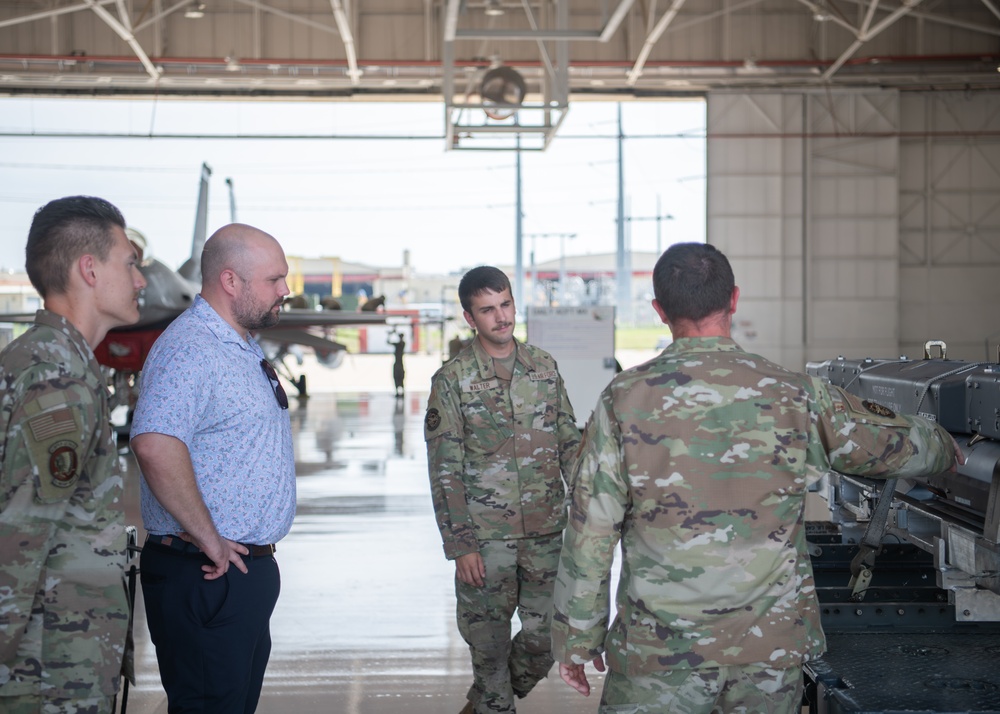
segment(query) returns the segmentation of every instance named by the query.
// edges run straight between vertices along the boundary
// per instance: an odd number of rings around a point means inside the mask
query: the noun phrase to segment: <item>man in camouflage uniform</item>
[[[551,595],[566,518],[564,476],[568,478],[580,434],[554,359],[547,353],[513,338],[515,311],[508,278],[497,268],[482,266],[467,272],[458,287],[466,321],[478,333],[474,340],[434,375],[425,422],[432,497],[447,559],[455,560],[458,627],[471,650],[474,678],[463,713],[515,712],[514,695],[523,698],[552,667],[550,644]],[[516,608],[522,630],[511,640],[511,620]]]
[[[876,404],[870,408],[849,394],[745,352],[729,336],[739,294],[727,259],[711,245],[689,243],[668,248],[654,269],[654,308],[675,339],[659,357],[616,376],[603,393],[584,433],[567,532],[555,592],[553,651],[564,680],[586,696],[590,691],[583,665],[591,660],[599,671],[609,668],[600,711],[687,714],[715,712],[775,713],[798,712],[801,700],[802,663],[826,650],[802,521],[806,491],[829,470],[877,478],[916,477],[951,469],[956,459],[954,442],[946,431],[919,417],[897,416]],[[608,626],[611,556],[620,538],[623,558],[616,619]]]
[[[128,613],[123,577],[126,551],[122,479],[110,418],[107,386],[93,352],[109,329],[138,321],[138,293],[146,284],[136,265],[136,252],[124,233],[125,221],[117,208],[97,197],[70,197],[52,201],[35,213],[28,239],[25,259],[29,278],[45,302],[32,327],[0,353],[0,465],[0,710],[8,714],[104,714],[112,711],[125,647]]]

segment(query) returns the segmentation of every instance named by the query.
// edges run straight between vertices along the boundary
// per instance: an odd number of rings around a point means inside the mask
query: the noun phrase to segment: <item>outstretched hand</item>
[[[565,683],[585,696],[589,696],[591,692],[591,688],[585,673],[585,665],[581,664],[564,664],[560,663],[559,667],[560,675]],[[598,672],[605,672],[605,666],[603,658],[600,655],[593,660],[593,665]]]

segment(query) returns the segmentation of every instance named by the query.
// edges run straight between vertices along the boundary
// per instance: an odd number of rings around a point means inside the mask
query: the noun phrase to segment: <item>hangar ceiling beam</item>
[[[1000,9],[990,0],[982,0],[983,4],[988,9],[1000,20]]]
[[[509,30],[487,29],[474,29],[456,30],[455,38],[460,40],[477,39],[514,40],[553,40],[564,41],[568,40],[585,41],[595,41],[599,39],[601,32],[594,30],[561,30],[557,29],[527,30]]]
[[[797,0],[803,5],[807,7],[812,12],[814,20],[819,21],[827,21],[832,22],[842,27],[852,34],[856,34],[856,28],[848,22],[838,13],[831,13],[829,8],[815,4],[809,0]],[[858,4],[862,4],[866,0],[859,0]]]
[[[730,17],[739,11],[758,4],[765,0],[745,0],[728,7],[703,14],[698,14],[682,21],[670,22],[670,33],[679,33],[691,28],[723,18]],[[650,17],[647,24],[653,25],[655,18],[655,3],[651,3],[650,8]],[[853,32],[853,27],[847,25],[848,29]],[[796,0],[801,2],[809,0]]]
[[[344,45],[348,66],[348,72],[352,85],[356,86],[360,84],[361,71],[358,67],[357,54],[352,31],[343,6],[340,0],[330,0],[336,26],[327,25],[265,4],[256,0],[236,0],[241,3],[261,11],[270,13],[296,23],[302,24],[332,34],[339,34]]]
[[[190,0],[180,0],[173,5],[161,11],[156,13],[148,18],[137,24],[133,28],[133,32],[139,32],[167,17],[177,11],[190,5]],[[103,1],[99,4],[105,4]]]
[[[460,0],[448,0],[444,18],[444,27],[443,40],[446,45],[451,45],[454,41],[456,37],[458,20],[458,14],[460,7]]]
[[[879,0],[870,0],[869,8],[862,25],[856,32],[856,39],[821,76],[821,81],[828,81],[863,44],[872,39],[920,4],[923,0],[907,0],[872,28],[870,24],[878,7]]]
[[[344,46],[349,69],[348,74],[351,80],[352,85],[357,86],[360,84],[361,73],[358,68],[357,57],[352,31],[342,4],[340,0],[330,0],[334,17]]]
[[[634,0],[622,0],[616,9],[612,14],[605,26],[601,31],[598,40],[603,43],[608,42],[621,24],[634,2]]]
[[[338,34],[338,28],[335,26],[328,25],[266,5],[256,0],[235,0],[242,4],[267,12],[286,19],[292,22],[301,24],[332,34]]]
[[[545,66],[547,77],[549,81],[549,86],[555,82],[555,70],[548,52],[543,40],[538,39],[537,44],[541,58]],[[538,31],[538,26],[530,6],[530,0],[521,0],[530,26],[533,31]]]
[[[673,0],[672,6],[664,14],[648,35],[640,52],[633,66],[628,75],[627,82],[628,86],[634,86],[642,74],[643,68],[653,48],[687,0]]]
[[[992,90],[1000,85],[998,42],[1000,35],[1000,0],[877,0],[683,0],[555,0],[326,0],[318,5],[309,0],[124,0],[125,15],[109,0],[0,0],[0,51],[0,94],[44,93],[57,95],[102,94],[174,96],[349,97],[438,99],[445,83],[452,99],[470,105],[493,63],[509,64],[526,81],[518,117],[507,118],[506,125],[530,124],[531,112],[554,114],[569,104],[558,95],[638,97],[757,87],[872,86],[919,89]],[[219,42],[233,22],[241,31],[230,46],[231,62],[217,56]],[[476,110],[464,109],[461,143],[479,124]],[[91,11],[97,5],[109,13],[96,27]],[[207,19],[197,24],[181,19],[191,9]],[[623,29],[636,27],[640,34],[623,36]],[[151,62],[140,61],[134,42]],[[509,99],[499,109],[518,109]],[[836,60],[840,66],[820,79]],[[556,17],[565,8],[569,21]]]
[[[424,0],[424,26],[425,30],[424,45],[424,61],[429,63],[432,59],[432,48],[434,44],[434,35],[433,31],[434,27],[433,18],[433,0]]]
[[[6,20],[0,21],[0,28],[11,26],[58,16],[92,8],[93,3],[87,2],[82,4],[64,7],[12,18]],[[104,5],[113,4],[116,0],[97,0],[97,4],[102,6]]]
[[[925,12],[911,9],[908,16],[937,24],[993,35],[1000,35],[1000,30],[978,23],[959,20],[955,18],[929,12]],[[981,0],[984,6],[995,14],[1000,19],[995,3],[990,0]],[[855,5],[863,5],[870,0],[842,0]],[[813,5],[806,0],[797,0],[808,5]],[[846,27],[853,32],[854,28],[848,25]],[[829,19],[834,20],[833,16],[828,15]]]
[[[110,14],[104,7],[94,0],[86,0],[87,5],[123,40],[127,43],[142,64],[153,81],[159,80],[160,72],[154,65],[129,28],[123,25]],[[123,5],[119,4],[119,9],[124,10]],[[126,13],[126,21],[128,22]]]

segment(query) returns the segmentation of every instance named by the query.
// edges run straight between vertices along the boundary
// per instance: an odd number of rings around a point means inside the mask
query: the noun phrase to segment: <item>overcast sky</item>
[[[204,160],[212,169],[208,233],[230,221],[226,178],[233,178],[239,221],[260,227],[278,238],[289,255],[305,257],[338,256],[344,260],[384,266],[399,265],[405,249],[419,272],[450,272],[481,263],[513,264],[515,255],[515,154],[511,152],[444,151],[443,107],[439,103],[233,102],[0,98],[0,267],[22,269],[24,243],[33,212],[50,199],[73,194],[99,195],[118,205],[130,225],[147,235],[153,256],[176,268],[190,255],[200,165]],[[617,104],[575,101],[550,149],[522,156],[523,233],[574,233],[576,238],[565,241],[567,254],[614,252],[616,247],[617,151]],[[675,240],[705,239],[705,110],[702,101],[624,103],[622,109],[625,140],[625,188],[631,217],[654,218],[658,196],[662,214],[673,217],[660,223],[664,247]],[[158,134],[434,136],[428,140],[155,138]],[[656,220],[631,221],[632,250],[651,251],[656,248]],[[559,238],[535,238],[537,262],[559,258]],[[59,132],[130,135],[138,138],[40,136]],[[525,239],[524,260],[528,264],[532,239]]]

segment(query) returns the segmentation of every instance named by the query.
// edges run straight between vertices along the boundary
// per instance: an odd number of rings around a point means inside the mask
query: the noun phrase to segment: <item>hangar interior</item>
[[[575,101],[661,101],[680,96],[704,96],[708,107],[707,240],[730,254],[743,294],[736,333],[746,346],[791,367],[840,354],[919,357],[928,338],[946,341],[950,358],[996,359],[1000,330],[994,307],[1000,292],[1000,8],[991,0],[335,0],[0,0],[0,95],[45,96],[283,99],[326,101],[409,100],[442,104],[442,139],[447,150],[541,151],[558,138],[559,125]]]

